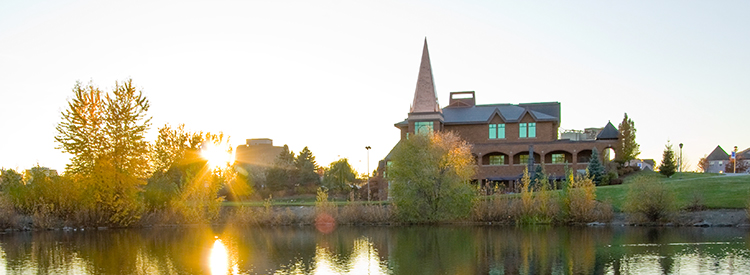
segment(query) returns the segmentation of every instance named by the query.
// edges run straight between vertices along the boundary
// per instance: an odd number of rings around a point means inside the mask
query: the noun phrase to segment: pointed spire
[[[433,78],[427,43],[426,37],[425,39],[420,68],[413,103],[411,107],[410,113],[441,112],[437,99]]]

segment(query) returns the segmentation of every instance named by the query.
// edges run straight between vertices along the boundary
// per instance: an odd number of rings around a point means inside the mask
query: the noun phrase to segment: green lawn
[[[596,192],[598,200],[603,201],[610,200],[616,210],[620,210],[627,195],[631,183],[640,179],[644,180],[659,181],[667,185],[674,193],[678,203],[682,207],[686,205],[696,197],[701,198],[704,205],[710,208],[745,208],[750,200],[750,175],[732,176],[721,174],[687,173],[677,173],[670,178],[666,178],[655,172],[643,171],[631,176],[624,178],[624,184],[620,185],[598,187]]]

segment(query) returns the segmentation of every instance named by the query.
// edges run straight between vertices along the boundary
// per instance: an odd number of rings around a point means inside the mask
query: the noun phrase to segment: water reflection
[[[330,234],[322,234],[313,227],[241,228],[170,228],[73,232],[50,231],[0,234],[0,273],[77,274],[465,274],[624,274],[656,273],[750,274],[750,236],[746,229],[730,228],[629,228],[479,227],[426,227],[372,228],[340,227]]]
[[[216,238],[211,249],[209,259],[210,270],[212,275],[239,274],[238,267],[236,263],[236,259],[230,257],[230,255],[225,245],[223,244],[222,240],[217,237]]]

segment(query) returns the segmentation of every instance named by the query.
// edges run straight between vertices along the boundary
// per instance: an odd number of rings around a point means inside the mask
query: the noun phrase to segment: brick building
[[[558,139],[561,120],[561,104],[557,102],[525,103],[519,104],[494,104],[478,105],[475,91],[451,92],[448,106],[440,108],[436,94],[427,44],[425,40],[413,103],[406,119],[394,125],[401,131],[401,139],[407,139],[410,135],[435,131],[453,131],[473,146],[472,151],[477,164],[476,182],[484,184],[491,182],[511,182],[520,178],[525,167],[543,163],[547,172],[554,177],[562,177],[566,166],[579,171],[586,169],[594,147],[604,156],[605,149],[617,147],[618,131],[610,122],[594,134],[580,136],[574,139]]]

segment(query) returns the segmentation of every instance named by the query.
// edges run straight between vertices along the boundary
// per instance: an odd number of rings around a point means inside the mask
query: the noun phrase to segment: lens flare
[[[229,145],[222,145],[218,146],[209,143],[205,143],[201,149],[201,156],[208,161],[208,165],[212,168],[224,167],[230,165],[234,159],[233,155],[229,151],[221,148],[227,148]]]

